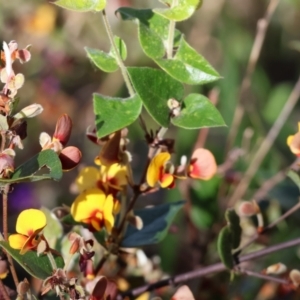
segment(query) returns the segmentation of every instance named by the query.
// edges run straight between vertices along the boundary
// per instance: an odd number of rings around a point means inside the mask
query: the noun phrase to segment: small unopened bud
[[[266,274],[270,274],[279,275],[284,273],[285,272],[286,272],[287,268],[284,264],[280,263],[277,263],[272,265],[267,268],[266,269],[264,272]]]
[[[260,209],[256,202],[255,201],[251,202],[247,201],[243,201],[239,206],[237,210],[238,215],[241,217],[249,217],[257,214],[260,213]]]
[[[3,42],[3,48],[5,56],[5,67],[7,76],[10,76],[13,71],[12,70],[12,63],[10,51],[8,46],[6,42]]]
[[[43,149],[48,145],[51,143],[51,137],[48,133],[44,132],[42,132],[39,137],[39,142],[41,146]]]
[[[129,214],[127,218],[128,222],[137,229],[140,230],[143,228],[143,220],[138,216],[132,215],[134,214]]]
[[[45,253],[47,250],[48,246],[46,241],[44,240],[40,240],[39,244],[38,242],[37,250],[37,254],[38,256]]]
[[[17,289],[18,294],[22,296],[24,295],[29,291],[30,285],[27,279],[26,278],[18,284]]]
[[[181,106],[180,102],[173,98],[172,98],[168,100],[167,104],[171,112],[171,115],[174,117],[179,116],[181,110]]]
[[[76,251],[77,253],[80,247],[80,238],[76,238],[72,240],[72,242],[69,252],[72,256],[74,253],[75,255]],[[71,240],[70,237],[69,235],[69,240]]]
[[[295,287],[298,287],[300,283],[300,274],[299,270],[293,269],[289,274],[289,276],[293,283]]]
[[[18,113],[15,115],[14,116],[15,119],[27,118],[31,118],[36,116],[42,113],[43,109],[43,107],[39,104],[33,104],[24,108]]]
[[[8,265],[6,260],[0,260],[0,279],[3,279],[7,277],[8,271]]]
[[[9,178],[12,172],[13,173],[14,171],[14,155],[13,157],[14,151],[11,149],[5,149],[0,155],[0,177],[3,178]]]

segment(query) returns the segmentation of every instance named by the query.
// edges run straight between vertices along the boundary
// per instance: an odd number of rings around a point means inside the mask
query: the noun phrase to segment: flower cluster
[[[158,184],[163,188],[173,188],[175,185],[175,178],[184,179],[188,177],[196,179],[207,180],[211,179],[215,174],[217,170],[217,165],[214,157],[212,153],[206,149],[200,148],[195,150],[188,164],[186,163],[186,159],[182,159],[181,165],[176,168],[170,160],[171,156],[169,152],[161,152],[156,155],[151,161],[148,168],[147,173],[147,182],[150,187],[155,187],[156,184]]]
[[[72,120],[67,114],[63,114],[57,121],[55,131],[52,138],[48,133],[44,132],[40,133],[40,144],[43,150],[51,149],[55,151],[59,156],[59,158],[62,164],[62,170],[66,171],[70,170],[77,166],[81,159],[81,151],[76,147],[72,146],[64,147],[69,140],[72,128]]]
[[[45,214],[41,211],[36,209],[28,209],[21,212],[17,219],[16,228],[17,234],[13,234],[9,236],[9,243],[11,247],[15,249],[19,249],[21,254],[25,253],[29,250],[36,250],[40,241],[41,241],[42,237],[40,234],[46,225],[46,218]]]
[[[117,132],[104,143],[99,154],[95,159],[95,163],[99,168],[89,166],[82,169],[76,179],[76,183],[79,193],[80,193],[71,206],[71,213],[75,221],[82,222],[88,224],[91,230],[95,231],[99,231],[104,227],[110,234],[115,221],[115,216],[119,211],[120,207],[120,203],[117,197],[118,193],[126,193],[126,189],[130,178],[129,173],[126,152],[124,140],[122,136],[121,132]]]

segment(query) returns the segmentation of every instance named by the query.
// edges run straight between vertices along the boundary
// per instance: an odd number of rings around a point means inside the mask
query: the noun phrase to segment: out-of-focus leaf
[[[167,203],[150,208],[141,209],[134,212],[134,215],[138,216],[142,219],[143,223],[143,227],[140,231],[131,225],[128,225],[128,227],[122,242],[121,245],[123,247],[141,247],[139,246],[154,244],[159,242],[165,237],[170,226],[175,216],[179,210],[184,205],[185,201],[179,201],[177,202]]]
[[[293,41],[289,43],[290,48],[291,48],[300,52],[300,41]]]
[[[85,47],[85,50],[87,53],[88,58],[100,69],[106,72],[113,72],[117,71],[119,67],[116,59],[116,55],[114,49],[115,48],[111,48],[110,53],[106,53],[100,50]],[[127,50],[126,45],[123,40],[116,36],[115,35],[114,40],[115,44],[122,59],[125,60],[127,56]]]
[[[37,253],[34,251],[29,251],[22,255],[19,252],[21,251],[11,248],[8,242],[0,241],[0,245],[8,254],[12,256],[13,259],[32,276],[41,279],[45,279],[50,276],[51,276],[53,272],[52,267],[47,256],[48,255],[43,255],[37,256]],[[56,264],[58,268],[64,268],[64,262],[62,257],[57,255],[53,254]]]
[[[58,156],[54,151],[49,149],[50,150],[45,150],[40,152],[29,160],[17,168],[10,179],[0,179],[0,184],[24,182],[31,182],[43,180],[47,180],[52,179],[57,181],[61,179],[62,175],[62,168],[61,163]],[[37,172],[44,168],[44,167],[48,168],[49,172],[48,174],[36,175]]]
[[[106,4],[106,0],[56,0],[58,1],[53,1],[52,3],[65,9],[72,10],[78,12],[98,11],[102,11],[105,8]]]
[[[225,213],[225,217],[228,223],[229,228],[231,232],[232,240],[231,238],[232,244],[232,249],[235,249],[239,247],[241,241],[242,229],[240,225],[240,218],[234,209],[227,209]]]
[[[267,103],[264,109],[263,110],[263,114],[267,122],[271,123],[272,124],[276,121],[286,102],[286,100],[290,94],[292,89],[292,85],[287,83],[282,83],[272,88],[270,95],[267,101]]]
[[[200,7],[202,1],[200,0],[180,0],[177,5],[171,8],[165,9],[154,9],[154,12],[169,20],[178,21],[182,21],[187,19],[191,17],[196,10]]]
[[[132,97],[124,99],[120,98],[113,98],[99,94],[93,94],[94,111],[96,119],[97,136],[100,138],[104,136],[108,135],[133,123],[138,117],[141,112],[142,102],[139,96],[135,95]]]
[[[40,210],[43,211],[46,217],[47,223],[46,227],[43,229],[43,233],[50,247],[51,248],[55,248],[57,240],[61,237],[63,233],[63,229],[61,224],[59,220],[57,218],[49,209],[45,207],[41,207]]]
[[[180,101],[183,96],[184,90],[183,85],[177,81],[161,70],[143,67],[144,68],[128,68],[129,74],[135,89],[143,103],[149,113],[158,124],[164,127],[168,127],[170,122],[170,109],[167,104],[168,101],[171,97],[179,101]]]
[[[300,189],[300,178],[298,173],[293,170],[289,170],[287,174],[288,177],[296,184],[299,189]]]
[[[208,127],[225,126],[224,120],[219,112],[209,99],[202,95],[198,94],[189,94],[183,101],[182,105],[182,109],[178,117],[171,118],[171,122],[176,126],[188,129],[195,129],[199,128]]]
[[[234,267],[234,263],[233,258],[231,251],[232,249],[231,244],[232,246],[232,240],[231,242],[232,237],[231,232],[228,226],[224,226],[226,227],[223,227],[219,234],[217,244],[218,251],[220,258],[223,263],[228,269],[232,269]]]
[[[213,223],[214,217],[210,211],[206,209],[193,205],[190,214],[191,219],[195,226],[201,230],[201,229],[205,228],[209,228]]]

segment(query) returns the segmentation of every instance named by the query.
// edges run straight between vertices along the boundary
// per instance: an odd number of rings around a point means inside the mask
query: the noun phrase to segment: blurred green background
[[[69,114],[73,120],[73,130],[70,144],[78,146],[83,152],[82,166],[92,164],[99,149],[84,137],[87,127],[94,124],[92,93],[96,92],[111,96],[128,96],[120,72],[107,74],[95,69],[85,55],[84,46],[109,51],[109,45],[100,15],[93,13],[81,14],[64,10],[41,0],[15,1],[2,1],[0,12],[0,41],[16,40],[21,48],[31,43],[32,60],[24,65],[15,62],[15,71],[25,74],[25,84],[19,92],[21,108],[32,103],[40,103],[45,111],[38,117],[28,122],[28,136],[24,143],[25,149],[18,152],[18,163],[22,162],[40,150],[38,136],[43,131],[53,134],[56,121],[63,112]],[[218,164],[224,163],[224,149],[256,31],[257,22],[265,13],[269,1],[255,0],[223,0],[211,1],[205,0],[201,9],[189,20],[177,25],[186,35],[187,41],[210,62],[223,78],[218,82],[203,86],[186,86],[186,93],[197,92],[207,95],[212,88],[219,89],[218,106],[228,127],[211,129],[205,146],[215,154]],[[300,73],[300,54],[291,43],[300,40],[300,0],[281,0],[270,23],[262,50],[252,78],[250,90],[242,97],[246,113],[239,128],[235,146],[240,148],[246,128],[254,136],[249,141],[249,152],[231,168],[231,175],[238,180],[249,164],[255,151],[281,111]],[[159,253],[163,270],[169,274],[176,274],[218,261],[216,249],[216,237],[224,222],[224,206],[223,199],[218,198],[222,178],[218,176],[208,182],[198,182],[187,185],[179,183],[176,189],[149,195],[138,200],[138,206],[182,199],[188,195],[190,206],[179,214],[173,229],[164,242],[157,247],[148,247],[145,252],[150,256]],[[290,292],[285,295],[278,293],[278,286],[248,277],[241,277],[229,284],[229,274],[224,273],[215,276],[188,282],[197,299],[299,299],[298,292]],[[78,169],[66,173],[62,183],[49,182],[18,186],[12,196],[10,208],[11,217],[10,231],[13,232],[17,214],[23,207],[44,205],[51,208],[63,203],[69,205],[75,197],[68,188],[78,173]],[[135,8],[153,8],[161,5],[158,1],[138,0],[109,0],[107,10],[113,31],[126,42],[129,54],[125,64],[129,66],[157,66],[143,54],[138,42],[135,23],[121,21],[113,12],[121,6],[131,6]],[[264,181],[292,163],[294,158],[286,145],[286,136],[296,133],[300,106],[297,105],[276,140],[248,189],[245,199],[251,199],[251,195]],[[290,180],[286,179],[270,191],[261,204],[267,221],[273,220],[298,201],[299,192]],[[260,245],[269,245],[299,236],[299,214],[296,213],[271,232],[259,240]],[[137,179],[142,170],[147,150],[142,131],[137,122],[130,127],[130,150],[133,156],[133,166]],[[300,267],[299,251],[294,248],[270,256],[254,263],[249,263],[248,268],[259,271],[271,264],[280,261],[287,264],[289,268]],[[190,155],[199,132],[172,128],[167,135],[181,142],[176,143],[175,159],[178,163],[182,154]],[[230,192],[236,185],[225,181],[224,189]],[[150,127],[157,130],[156,125],[144,114]]]

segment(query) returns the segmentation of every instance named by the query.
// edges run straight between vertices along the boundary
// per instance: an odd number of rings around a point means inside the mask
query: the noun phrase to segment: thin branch
[[[154,283],[145,285],[129,291],[122,293],[118,295],[117,300],[125,299],[125,297],[136,297],[141,294],[147,291],[151,291],[165,286],[177,284],[196,278],[203,277],[209,275],[213,273],[220,272],[226,270],[226,267],[221,263],[217,263],[212,265],[202,268],[197,269],[190,272],[185,273],[168,278],[162,280]],[[260,258],[267,255],[281,250],[300,245],[300,238],[298,238],[293,240],[274,245],[266,248],[243,256],[239,258],[239,263],[251,260]]]
[[[175,30],[176,22],[171,20],[169,24],[168,40],[167,43],[167,58],[170,59],[173,57],[173,50],[174,40]],[[178,5],[178,0],[173,0],[172,3],[171,8],[176,7],[174,6]]]
[[[239,94],[238,101],[234,115],[228,138],[227,143],[226,150],[226,154],[232,147],[234,142],[241,122],[243,118],[244,112],[244,108],[242,100],[247,91],[250,87],[251,82],[251,78],[256,66],[262,47],[270,21],[275,10],[280,0],[270,0],[266,13],[262,19],[258,20],[257,25],[257,30],[254,42],[252,48],[247,67],[241,86]]]
[[[233,206],[237,200],[241,199],[244,195],[248,187],[250,182],[257,171],[260,165],[273,144],[278,134],[282,127],[285,123],[291,112],[295,106],[300,96],[300,76],[297,82],[294,87],[293,91],[291,93],[280,114],[277,119],[260,146],[253,158],[251,163],[250,163],[248,168],[239,184],[228,202],[228,206]]]
[[[106,14],[105,10],[103,10],[102,13],[103,21],[109,40],[112,47],[115,53],[116,60],[120,69],[125,83],[129,93],[131,97],[135,95],[135,92],[132,85],[125,66],[118,50],[114,41],[114,37],[108,20]]]
[[[247,275],[261,279],[267,280],[268,281],[272,281],[281,284],[289,284],[289,281],[281,278],[276,277],[263,274],[259,273],[249,270],[243,269],[239,269],[238,272],[243,274]]]
[[[0,278],[0,294],[3,298],[5,300],[10,300],[10,298],[7,290],[4,284],[3,283],[3,282]]]
[[[265,232],[273,228],[282,221],[284,220],[299,209],[300,209],[300,201],[290,209],[284,214],[282,215],[277,219],[273,222],[268,225],[261,230],[263,231],[257,232],[255,233],[250,240],[249,240],[243,245],[236,250],[236,252],[238,252],[246,248],[250,245],[258,238],[260,234],[267,233]]]
[[[286,177],[287,172],[291,169],[295,167],[298,167],[299,162],[299,158],[297,158],[291,165],[284,169],[280,171],[272,177],[265,181],[262,185],[256,192],[253,196],[252,198],[256,200],[256,202],[260,202],[261,199],[265,197],[270,190],[279,183]]]

